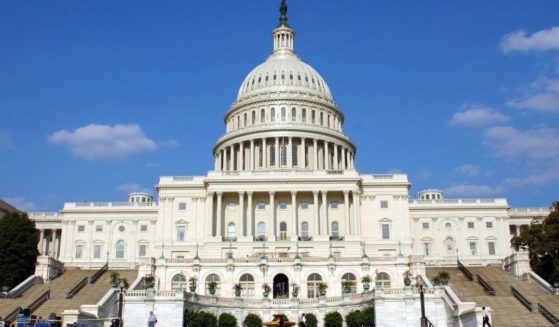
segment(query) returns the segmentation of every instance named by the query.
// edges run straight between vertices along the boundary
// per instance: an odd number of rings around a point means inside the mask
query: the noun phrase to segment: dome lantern
[[[288,25],[287,20],[287,6],[285,0],[282,0],[280,7],[280,14],[279,23],[276,29],[272,33],[274,45],[274,53],[281,51],[293,52],[294,48],[294,39],[295,33],[293,29]]]

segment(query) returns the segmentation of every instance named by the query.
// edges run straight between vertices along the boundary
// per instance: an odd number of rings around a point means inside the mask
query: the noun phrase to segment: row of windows
[[[96,225],[95,228],[95,232],[103,232],[104,228],[104,225]],[[147,232],[148,230],[148,225],[144,224],[143,224],[141,225],[140,226],[140,232]],[[85,232],[85,225],[78,225],[77,227],[77,231],[80,232]],[[120,232],[124,232],[126,229],[124,225],[120,225],[118,228],[118,229]]]
[[[295,80],[301,86],[303,82],[310,86],[311,85],[319,87],[321,90],[325,90],[325,88],[320,79],[320,78],[315,79],[312,74],[310,78],[306,73],[303,77],[299,72],[295,76],[293,72],[287,73],[283,71],[279,74],[274,71],[273,75],[258,76],[257,79],[255,75],[245,83],[245,92],[256,84],[258,87],[263,82],[265,86],[271,83],[274,86],[279,79],[283,83],[288,79],[292,84]]]
[[[430,223],[428,222],[423,222],[422,225],[422,229],[425,230],[429,230],[430,228]],[[493,223],[492,221],[488,221],[484,223],[487,229],[493,229]],[[475,227],[475,222],[470,222],[467,222],[467,228],[470,229],[474,229]],[[452,228],[452,224],[448,222],[445,225],[446,230],[447,229],[451,229]]]
[[[120,240],[115,243],[114,254],[115,258],[124,258],[125,252],[125,244],[123,240]],[[103,244],[94,244],[93,249],[93,259],[100,259],[102,256],[102,252]],[[76,244],[75,249],[75,259],[82,259],[84,252],[85,244]],[[143,257],[147,255],[147,248],[148,244],[139,244],[138,249],[138,256]]]
[[[457,255],[455,247],[455,242],[453,238],[449,237],[444,240],[444,250],[446,255],[452,256]],[[469,240],[468,243],[468,255],[478,255],[478,245],[477,241]],[[423,244],[423,251],[425,256],[430,256],[432,253],[431,249],[432,247],[432,243],[426,240]],[[495,241],[488,241],[487,245],[488,255],[496,255],[496,245]]]
[[[259,201],[256,205],[256,209],[266,209],[266,202],[263,201]],[[339,205],[339,201],[331,201],[328,206],[332,209],[338,209]],[[300,204],[300,209],[308,209],[309,203],[308,201],[301,201]],[[279,205],[279,209],[287,209],[287,202],[283,201],[280,201],[278,207]],[[238,203],[234,202],[229,202],[226,206],[230,209],[235,209]],[[380,202],[381,208],[388,208],[388,201],[382,201]]]

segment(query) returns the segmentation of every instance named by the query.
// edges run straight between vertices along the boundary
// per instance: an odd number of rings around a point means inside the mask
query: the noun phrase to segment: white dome
[[[240,87],[237,100],[260,93],[288,91],[291,92],[302,92],[311,94],[325,99],[332,102],[332,97],[329,88],[324,80],[317,71],[307,64],[302,61],[299,57],[292,52],[277,52],[269,56],[266,61],[258,66],[249,73]]]

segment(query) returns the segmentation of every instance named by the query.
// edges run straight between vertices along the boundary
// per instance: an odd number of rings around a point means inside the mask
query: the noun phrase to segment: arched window
[[[254,297],[254,293],[255,285],[254,278],[252,275],[248,274],[243,274],[245,275],[242,275],[239,281],[239,282],[241,286],[241,296],[245,298],[250,298]]]
[[[253,126],[256,122],[256,112],[254,111],[252,111],[251,116],[251,123]]]
[[[331,225],[331,235],[333,240],[339,240],[339,227],[338,222],[334,221]]]
[[[307,297],[310,298],[315,298],[319,297],[320,293],[319,292],[319,283],[320,285],[322,283],[322,279],[320,275],[316,273],[313,273],[308,277],[307,282]]]
[[[247,114],[248,113],[244,113],[243,118],[243,127],[246,127],[248,125]]]
[[[387,273],[381,272],[382,273],[378,273],[376,277],[376,286],[382,288],[389,288],[391,287],[391,283],[389,275]]]
[[[186,285],[186,277],[182,274],[176,274],[172,279],[172,283],[171,288],[176,291],[177,290],[184,289]]]
[[[206,294],[209,295],[210,295],[209,289],[210,283],[216,283],[215,287],[216,291],[215,295],[219,295],[220,291],[220,280],[219,276],[215,274],[210,274],[206,279],[205,284]]]
[[[323,126],[324,124],[324,116],[323,112],[320,112],[319,121],[320,126]]]
[[[350,290],[349,293],[353,293],[352,294],[356,293],[356,278],[354,274],[350,273],[346,273],[342,276],[341,280],[342,290],[345,294],[344,288],[346,283]]]
[[[116,251],[116,258],[124,258],[124,241],[122,240],[118,240],[116,243],[115,249]]]
[[[297,114],[296,113],[296,109],[294,106],[291,111],[291,121],[296,121]]]
[[[235,240],[236,238],[236,228],[235,224],[231,222],[231,223],[228,224],[227,229],[227,236],[228,240]]]
[[[283,107],[281,109],[281,119],[282,123],[284,121],[286,121],[286,109],[287,108]]]
[[[315,117],[316,115],[314,110],[312,110],[311,115],[311,123],[314,124],[315,124]]]
[[[261,109],[260,117],[260,121],[261,123],[265,123],[265,109]]]
[[[264,240],[265,238],[265,224],[264,222],[260,222],[259,224],[258,222],[258,240]]]
[[[276,148],[274,143],[270,144],[269,148],[270,166],[275,166],[275,162],[276,158],[275,154],[275,150]]]
[[[281,222],[279,226],[280,232],[280,240],[287,240],[287,224],[285,222]]]
[[[454,241],[452,237],[447,237],[445,240],[445,248],[447,255],[454,255]]]
[[[306,110],[304,107],[302,110],[302,118],[301,118],[303,123],[306,123],[307,121]]]
[[[275,108],[271,108],[270,115],[270,120],[271,122],[275,122],[276,115],[275,110]]]

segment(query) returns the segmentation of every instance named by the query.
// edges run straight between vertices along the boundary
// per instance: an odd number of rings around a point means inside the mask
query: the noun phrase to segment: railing
[[[559,318],[557,317],[552,313],[543,305],[539,303],[538,303],[537,307],[540,314],[545,318],[552,324],[555,326],[558,326],[559,324]]]
[[[17,317],[17,316],[22,309],[23,311],[22,307],[19,306],[13,310],[5,316],[4,321],[8,323],[10,323],[14,321]]]
[[[72,288],[69,292],[65,294],[64,298],[66,299],[70,299],[76,294],[84,287],[88,284],[89,278],[90,277],[84,277],[79,283]]]
[[[525,297],[517,290],[513,287],[511,287],[511,291],[512,295],[524,305],[528,310],[532,312],[533,310],[533,306],[531,301],[530,301]]]
[[[427,317],[423,317],[421,318],[420,319],[421,323],[421,327],[435,327],[429,320]]]
[[[457,261],[458,267],[466,276],[470,281],[472,281],[474,280],[474,276],[459,260]]]
[[[6,296],[8,298],[16,298],[34,285],[40,282],[40,278],[36,276],[31,276],[7,293]]]
[[[105,264],[105,265],[92,275],[90,279],[89,278],[89,283],[91,284],[96,282],[99,277],[105,272],[108,270],[108,263]]]
[[[33,312],[46,301],[49,299],[50,295],[50,291],[46,291],[48,292],[45,292],[26,307],[30,309],[30,312]]]
[[[478,281],[488,294],[495,296],[496,295],[496,291],[492,288],[488,282],[483,279],[481,275],[480,276],[478,273],[477,278]]]

